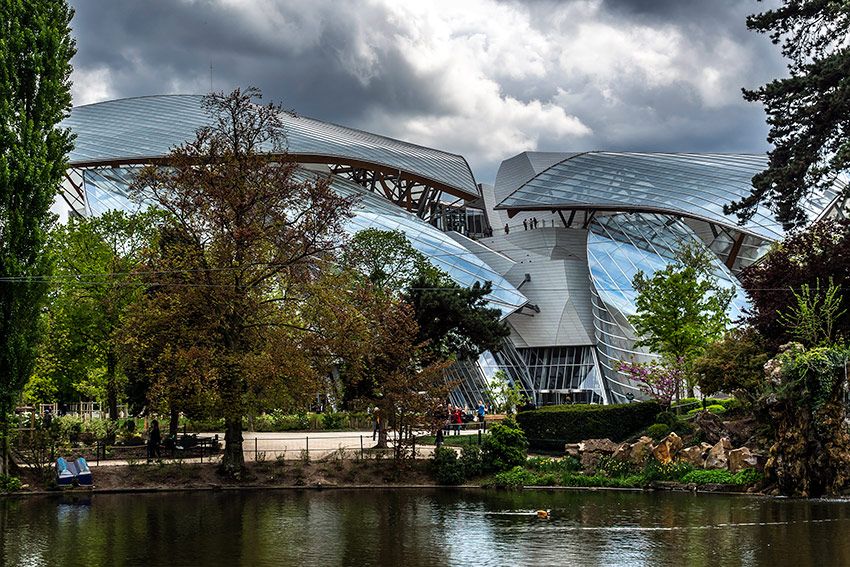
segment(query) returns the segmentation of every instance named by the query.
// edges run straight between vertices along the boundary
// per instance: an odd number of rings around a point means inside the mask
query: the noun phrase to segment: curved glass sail
[[[166,95],[122,99],[75,107],[61,125],[71,128],[78,137],[68,159],[72,166],[112,163],[139,163],[164,156],[175,146],[195,138],[195,131],[209,123],[209,117],[201,106],[202,95]],[[452,188],[466,198],[475,199],[481,196],[466,160],[461,156],[294,114],[281,113],[289,153],[295,156],[305,156],[307,162],[320,163],[324,160],[349,161],[355,164],[374,164],[393,171],[407,172]]]
[[[784,231],[767,208],[761,206],[747,223],[739,225],[736,217],[726,215],[722,209],[725,205],[749,195],[752,187],[752,177],[767,166],[767,157],[763,155],[733,154],[680,154],[601,152],[587,152],[569,156],[533,177],[501,202],[497,208],[514,210],[559,208],[564,209],[576,208],[615,211],[639,211],[656,212],[699,219],[747,232],[769,240],[782,239]],[[823,213],[838,195],[832,191],[811,195],[802,205],[813,220]]]
[[[591,223],[587,241],[588,263],[594,295],[593,306],[595,333],[601,365],[612,395],[623,402],[627,393],[639,395],[638,388],[616,369],[621,361],[645,362],[656,357],[635,346],[636,336],[627,318],[636,312],[636,292],[631,284],[638,271],[650,275],[674,262],[681,245],[693,243],[704,246],[698,236],[682,221],[670,216],[650,213],[621,213],[598,217]],[[747,302],[743,289],[723,263],[715,257],[713,274],[723,288],[734,287],[736,291],[727,313],[732,321],[741,319]]]

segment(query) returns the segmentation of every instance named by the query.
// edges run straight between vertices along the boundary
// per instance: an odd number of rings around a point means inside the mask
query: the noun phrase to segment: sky
[[[73,93],[75,106],[122,97],[231,90],[238,86],[260,86],[265,97],[301,114],[464,155],[479,182],[492,183],[501,161],[523,151],[581,151],[594,150],[722,152],[765,152],[767,130],[761,105],[742,101],[741,87],[754,87],[786,73],[778,48],[765,37],[746,30],[745,17],[773,4],[751,0],[453,0],[70,0],[77,13],[72,23],[78,51],[74,60]]]

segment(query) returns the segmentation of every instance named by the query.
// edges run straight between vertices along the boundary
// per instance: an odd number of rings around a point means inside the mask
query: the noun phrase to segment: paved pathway
[[[272,460],[281,456],[289,461],[303,458],[303,451],[309,450],[309,456],[311,460],[330,458],[336,455],[352,458],[360,456],[371,456],[375,454],[371,431],[320,431],[316,432],[243,432],[243,450],[246,461],[254,461],[259,454],[259,460]],[[129,464],[124,460],[103,460],[98,463],[90,462],[90,466],[112,466]],[[418,457],[430,457],[435,447],[426,445],[416,447]],[[209,458],[189,458],[181,460],[188,463],[209,462]],[[223,432],[198,434],[202,437],[212,437],[217,434],[222,442],[224,438]],[[462,435],[477,435],[477,430],[466,430],[461,432]],[[392,450],[387,448],[388,453]]]

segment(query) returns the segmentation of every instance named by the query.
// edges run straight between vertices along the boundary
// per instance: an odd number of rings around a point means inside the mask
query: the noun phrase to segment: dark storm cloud
[[[211,65],[213,89],[228,90],[236,86],[257,85],[269,96],[300,112],[340,121],[356,120],[370,106],[390,108],[439,108],[439,102],[429,95],[427,85],[418,84],[393,51],[382,54],[379,79],[364,83],[356,70],[346,66],[358,34],[375,32],[361,29],[355,21],[328,17],[317,24],[314,36],[306,37],[307,50],[280,40],[280,34],[292,33],[282,29],[279,33],[259,31],[237,8],[224,7],[212,2],[176,2],[172,0],[148,0],[144,2],[116,2],[112,0],[77,1],[74,29],[78,44],[77,66],[84,68],[107,67],[112,74],[114,95],[119,97],[170,92],[179,89],[205,92],[209,89]],[[281,3],[280,15],[293,30],[308,30],[302,10],[288,9]]]
[[[768,40],[745,30],[745,15],[770,4],[736,0],[578,0],[570,2],[480,0],[461,4],[321,1],[149,0],[142,2],[106,0],[74,0],[77,13],[73,25],[78,44],[75,78],[77,102],[172,92],[206,92],[210,86],[210,64],[216,91],[256,84],[269,97],[301,113],[465,154],[480,181],[492,181],[500,160],[525,149],[568,150],[597,149],[701,151],[764,151],[766,129],[761,108],[741,101],[741,86],[755,86],[782,72],[782,62]],[[580,34],[602,43],[590,49],[582,49]]]

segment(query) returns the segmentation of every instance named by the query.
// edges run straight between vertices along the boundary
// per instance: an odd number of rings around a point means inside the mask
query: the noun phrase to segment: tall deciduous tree
[[[687,368],[694,357],[700,354],[708,344],[722,336],[729,322],[727,311],[735,292],[734,288],[725,288],[720,286],[713,272],[713,265],[709,251],[697,246],[683,246],[675,262],[649,276],[640,271],[634,278],[633,285],[638,294],[636,300],[636,313],[628,318],[639,338],[637,345],[646,347],[675,364],[684,364],[691,391],[694,385],[687,374]]]
[[[57,126],[71,107],[70,87],[71,58],[76,51],[69,27],[73,12],[64,0],[0,0],[0,279],[0,364],[0,417],[2,428],[0,472],[6,472],[8,461],[8,416],[32,370],[38,334],[38,317],[46,291],[50,265],[44,249],[52,217],[49,210],[60,184],[72,143],[72,133]]]
[[[343,258],[346,266],[362,274],[376,290],[389,294],[413,306],[418,330],[417,341],[438,356],[444,358],[455,356],[466,359],[474,357],[486,350],[496,350],[511,331],[501,320],[501,311],[489,306],[486,297],[492,290],[491,282],[476,283],[469,288],[463,288],[450,279],[446,274],[431,264],[424,255],[414,249],[402,232],[367,229],[356,234],[349,244]]]
[[[285,138],[279,105],[260,106],[253,101],[261,96],[257,89],[236,90],[230,94],[210,94],[203,103],[211,118],[211,126],[198,130],[196,139],[174,149],[168,156],[168,168],[148,167],[139,174],[136,187],[173,216],[185,250],[183,282],[163,281],[160,297],[178,297],[178,301],[192,307],[194,331],[209,338],[204,350],[205,362],[203,378],[225,421],[225,449],[221,467],[226,474],[238,474],[244,463],[242,448],[242,420],[252,385],[268,377],[266,359],[277,329],[299,327],[301,322],[282,306],[320,273],[322,258],[335,250],[343,238],[342,225],[351,204],[336,194],[327,179],[298,177],[295,166],[283,157],[271,159],[268,153],[285,154]]]
[[[161,215],[154,211],[129,214],[119,211],[111,211],[94,218],[72,218],[54,231],[51,240],[51,249],[56,258],[56,288],[51,303],[51,322],[66,340],[65,344],[45,345],[48,349],[54,347],[62,351],[62,365],[85,370],[88,375],[101,375],[110,419],[118,420],[118,404],[121,393],[118,350],[119,332],[125,312],[140,296],[143,286],[138,272],[149,247],[153,245]]]
[[[747,26],[752,30],[769,35],[774,44],[780,44],[783,55],[788,59],[789,77],[774,80],[755,90],[743,90],[746,100],[761,102],[765,108],[770,129],[768,140],[775,148],[769,152],[769,168],[754,177],[751,195],[727,208],[728,213],[737,213],[743,220],[751,217],[759,203],[766,203],[786,227],[798,226],[808,221],[800,202],[814,190],[829,187],[841,173],[850,170],[850,7],[845,0],[784,0],[782,6],[748,17]]]

